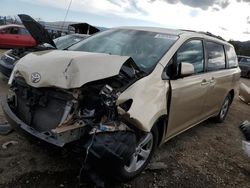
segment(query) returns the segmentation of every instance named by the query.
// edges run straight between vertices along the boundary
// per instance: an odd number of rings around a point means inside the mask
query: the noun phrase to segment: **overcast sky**
[[[178,29],[189,29],[201,31],[208,31],[221,36],[227,40],[231,39],[245,41],[250,39],[250,0],[73,0],[67,19],[67,21],[87,22],[94,25],[107,27],[111,27],[127,25],[140,25],[164,27]],[[63,20],[70,0],[1,0],[0,5],[0,15],[13,15],[21,13],[26,13],[36,18],[40,18],[46,21],[59,21]]]

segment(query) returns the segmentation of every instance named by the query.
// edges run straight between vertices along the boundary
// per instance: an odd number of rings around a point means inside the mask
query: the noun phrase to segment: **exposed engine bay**
[[[10,51],[10,53],[8,53],[8,55],[16,59],[17,60],[18,60],[28,54],[32,52],[47,50],[52,49],[52,47],[47,47],[43,45],[37,45],[39,46],[31,47],[15,48]]]
[[[51,49],[51,47],[47,47],[42,45],[37,45],[39,46],[31,47],[15,48],[6,52],[7,53],[2,56],[1,55],[1,60],[2,60],[7,64],[10,66],[14,66],[17,62],[19,60],[23,57],[32,52],[48,50],[49,49]],[[7,73],[10,74],[11,74],[11,72]]]

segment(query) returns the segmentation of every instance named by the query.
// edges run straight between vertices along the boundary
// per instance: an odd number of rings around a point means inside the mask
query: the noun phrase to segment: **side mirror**
[[[184,77],[189,76],[194,74],[194,68],[193,64],[189,63],[182,62],[180,65],[180,70],[181,68],[180,75],[182,77]]]

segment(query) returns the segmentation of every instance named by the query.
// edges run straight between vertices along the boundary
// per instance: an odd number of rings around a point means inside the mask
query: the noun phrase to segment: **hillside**
[[[250,41],[243,42],[237,41],[229,41],[229,43],[231,43],[235,48],[237,55],[243,55],[250,56]]]

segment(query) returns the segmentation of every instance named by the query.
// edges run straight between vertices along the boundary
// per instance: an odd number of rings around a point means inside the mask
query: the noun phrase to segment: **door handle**
[[[210,83],[215,83],[215,78],[213,76],[210,81]]]
[[[202,86],[210,84],[210,82],[205,79],[203,79],[201,83]]]

